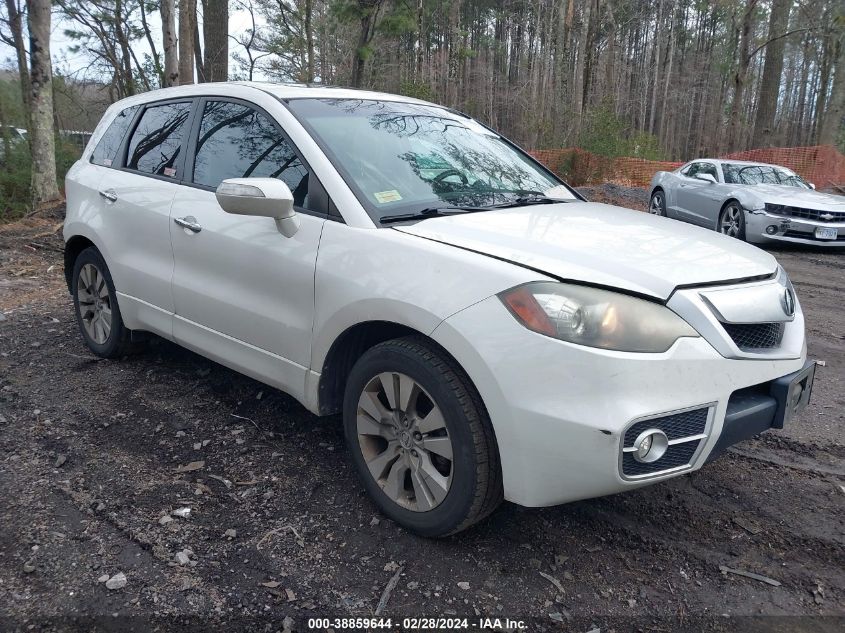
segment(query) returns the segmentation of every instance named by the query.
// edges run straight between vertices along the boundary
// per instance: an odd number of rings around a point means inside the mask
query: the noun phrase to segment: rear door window
[[[120,112],[110,124],[97,144],[90,157],[90,162],[99,165],[109,167],[113,165],[118,151],[139,107],[140,106],[132,106]]]
[[[193,171],[193,183],[215,188],[226,178],[261,177],[278,178],[287,184],[293,194],[295,206],[317,210],[313,201],[309,201],[309,172],[291,145],[282,134],[280,130],[268,116],[242,103],[222,101],[207,101],[204,107],[196,147]]]
[[[181,164],[183,140],[186,134],[186,126],[192,106],[190,101],[148,106],[141,117],[129,142],[125,167],[143,173],[177,179],[180,175],[178,171]]]

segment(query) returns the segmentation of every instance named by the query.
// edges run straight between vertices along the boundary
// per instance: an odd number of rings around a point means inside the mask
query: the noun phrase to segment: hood
[[[611,287],[666,300],[677,286],[712,283],[771,274],[777,269],[776,260],[765,251],[721,234],[660,216],[598,203],[572,202],[504,209],[427,219],[411,225],[395,226],[395,230],[474,251],[538,270],[557,278]]]
[[[766,184],[761,184],[748,187],[750,191],[764,202],[774,204],[780,204],[790,206],[828,211],[845,212],[845,196],[842,196],[789,186]]]

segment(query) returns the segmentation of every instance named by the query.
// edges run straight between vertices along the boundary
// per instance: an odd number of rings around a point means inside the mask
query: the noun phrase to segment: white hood
[[[845,196],[841,196],[797,187],[767,184],[760,184],[747,187],[748,191],[766,203],[779,204],[796,207],[814,209],[824,211],[832,211],[845,212]]]
[[[485,254],[532,268],[558,278],[618,288],[666,300],[678,285],[705,284],[771,274],[777,269],[776,260],[763,250],[718,233],[659,216],[598,203],[572,202],[496,210],[427,219],[414,224],[394,227],[400,231]]]

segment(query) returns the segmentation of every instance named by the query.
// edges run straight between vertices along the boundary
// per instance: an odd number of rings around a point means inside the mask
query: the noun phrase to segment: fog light
[[[662,430],[658,429],[648,429],[640,434],[635,441],[633,455],[637,461],[645,463],[651,463],[660,459],[665,453],[668,448],[668,438]]]
[[[767,234],[772,235],[776,234],[779,228],[775,225],[768,225],[765,230]]]

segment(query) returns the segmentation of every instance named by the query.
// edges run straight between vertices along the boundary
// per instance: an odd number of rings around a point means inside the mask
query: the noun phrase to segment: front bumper
[[[681,338],[667,351],[658,355],[607,351],[565,343],[531,332],[518,323],[495,296],[446,319],[433,333],[433,337],[456,357],[475,384],[489,412],[499,445],[506,499],[527,506],[547,506],[624,491],[701,468],[719,444],[728,417],[732,395],[740,390],[762,385],[803,369],[806,353],[803,349],[793,358],[727,359],[703,338]],[[641,478],[624,476],[621,458],[627,430],[639,421],[702,408],[708,409],[705,429],[688,462],[663,473]]]
[[[808,244],[828,248],[845,248],[845,223],[823,222],[789,217],[772,214],[762,210],[760,211],[746,211],[746,239],[751,242],[758,243],[785,243]],[[837,228],[839,237],[835,240],[822,240],[815,237],[815,228]],[[766,232],[767,227],[776,226],[776,232],[772,234]]]
[[[707,458],[708,462],[718,457],[732,445],[773,428],[780,429],[790,421],[795,412],[806,406],[809,402],[812,391],[816,362],[809,359],[801,370],[764,384],[735,391],[729,399],[722,429],[718,439]],[[789,391],[795,384],[801,389],[796,397]]]

